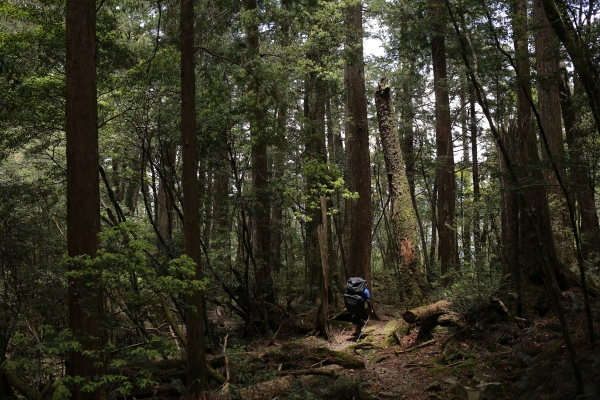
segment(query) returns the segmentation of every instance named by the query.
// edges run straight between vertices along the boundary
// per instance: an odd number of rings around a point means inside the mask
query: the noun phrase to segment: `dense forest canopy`
[[[205,363],[207,353],[219,350],[209,315],[225,312],[242,323],[245,337],[273,338],[284,317],[313,308],[314,333],[331,340],[330,314],[340,307],[347,277],[360,276],[387,292],[372,290],[374,309],[383,297],[405,310],[445,298],[463,310],[492,296],[501,297],[513,316],[530,319],[557,308],[561,289],[582,288],[592,343],[594,339],[589,297],[598,296],[600,227],[596,199],[600,147],[600,29],[598,8],[592,1],[550,0],[344,0],[214,0],[150,1],[0,0],[0,360],[0,398],[66,398],[71,391],[78,398],[100,398],[105,391],[124,396],[157,382],[150,368],[156,360],[188,359],[189,393],[200,397],[210,380],[226,379]],[[365,50],[366,39],[382,46],[377,52]],[[564,339],[572,357],[577,356],[566,331]]]

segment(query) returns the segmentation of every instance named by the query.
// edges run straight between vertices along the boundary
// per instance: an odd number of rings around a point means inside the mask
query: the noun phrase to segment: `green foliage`
[[[479,308],[484,305],[486,305],[491,297],[496,296],[507,277],[502,275],[497,269],[488,267],[484,265],[464,262],[461,267],[461,271],[451,271],[443,277],[453,284],[446,288],[437,288],[435,297],[440,298],[444,298],[452,302],[452,306],[460,312],[465,312]]]
[[[174,298],[204,289],[209,281],[192,279],[195,274],[195,265],[190,258],[184,255],[174,259],[161,259],[147,232],[130,222],[106,229],[101,232],[101,249],[95,259],[88,256],[69,257],[65,255],[61,264],[67,279],[76,282],[85,282],[82,290],[93,290],[98,284],[104,290],[107,302],[106,317],[102,322],[106,343],[102,350],[83,352],[89,357],[107,361],[103,375],[87,379],[64,376],[54,383],[56,398],[65,398],[63,388],[76,385],[83,391],[92,391],[101,386],[125,395],[130,394],[134,388],[142,388],[158,384],[148,368],[156,361],[166,358],[179,358],[182,354],[166,328],[148,330],[146,321],[152,321],[160,317],[160,307],[157,297],[158,293]],[[34,336],[19,331],[13,335],[10,351],[12,355],[2,366],[35,382],[44,383],[61,374],[62,362],[70,351],[82,351],[81,338],[63,326],[57,329],[49,325],[41,325]],[[128,334],[131,330],[142,329],[141,336]],[[102,272],[101,282],[95,279]]]
[[[348,379],[344,374],[332,380],[328,378],[315,379],[317,377],[296,380],[285,397],[287,399],[315,399],[332,398],[343,400],[359,399],[364,400],[371,400],[376,398],[368,389],[373,383],[366,381],[361,375],[354,381]]]

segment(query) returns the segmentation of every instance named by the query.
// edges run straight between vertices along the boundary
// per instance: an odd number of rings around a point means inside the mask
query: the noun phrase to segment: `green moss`
[[[384,340],[382,344],[383,348],[394,345],[399,345],[398,341],[395,336],[400,337],[407,335],[410,331],[411,325],[402,320],[398,321],[394,320],[387,324],[383,331],[384,336]],[[396,328],[396,323],[399,323]]]
[[[364,369],[365,365],[363,361],[352,355],[344,352],[331,350],[326,348],[317,348],[313,349],[305,349],[303,356],[308,357],[313,357],[325,360],[324,365],[333,364],[339,365],[347,369]]]
[[[391,334],[392,332],[396,330],[397,326],[402,323],[403,322],[401,322],[397,320],[390,320],[383,329],[382,332],[382,334],[386,336]]]
[[[373,332],[378,328],[374,326],[370,326],[372,327],[365,328],[363,331],[363,333],[368,333]]]

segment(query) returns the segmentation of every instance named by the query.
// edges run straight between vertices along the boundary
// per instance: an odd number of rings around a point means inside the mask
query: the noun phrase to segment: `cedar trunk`
[[[371,182],[370,159],[364,69],[363,49],[362,2],[347,7],[345,21],[346,31],[344,81],[347,94],[345,131],[347,143],[350,190],[357,193],[359,197],[356,201],[350,203],[348,214],[350,229],[350,237],[348,249],[348,270],[349,276],[358,276],[370,281],[371,245],[371,225],[372,221],[371,198]]]
[[[594,193],[592,182],[588,172],[589,170],[587,162],[582,151],[583,141],[583,137],[580,130],[576,128],[577,112],[571,98],[571,92],[567,82],[563,81],[560,86],[561,98],[560,96],[562,114],[565,125],[567,144],[569,149],[571,173],[580,218],[581,248],[583,259],[588,260],[598,254],[600,247],[600,225],[595,204]]]
[[[318,78],[317,72],[310,72],[306,78],[306,86],[304,108],[306,123],[305,131],[306,135],[305,152],[305,161],[309,172],[306,177],[307,185],[307,197],[309,201],[307,213],[310,217],[306,224],[306,258],[312,297],[315,298],[317,294],[313,288],[319,288],[322,280],[322,258],[320,252],[320,246],[318,230],[322,223],[320,206],[316,196],[320,194],[319,186],[326,183],[321,175],[322,166],[327,164],[325,137],[325,104],[324,99],[326,86],[322,80]],[[319,66],[319,60],[317,54],[309,54],[308,58]]]
[[[263,332],[266,336],[270,335],[270,331],[264,301],[275,302],[270,256],[271,244],[270,232],[271,220],[270,215],[271,193],[269,192],[267,146],[266,125],[265,126],[266,111],[263,104],[262,90],[258,77],[253,75],[249,87],[249,91],[254,97],[252,107],[252,114],[250,118],[250,126],[252,141],[251,151],[252,173],[252,181],[255,198],[252,211],[253,245],[254,259],[256,266],[254,287],[255,295],[259,301]],[[250,14],[246,28],[246,40],[250,65],[250,70],[257,71],[256,64],[260,62],[260,53],[258,7],[256,0],[247,0],[244,7]]]
[[[460,269],[455,221],[455,206],[456,188],[454,172],[453,142],[451,132],[451,119],[447,81],[445,39],[443,19],[445,13],[443,2],[439,0],[431,0],[433,23],[435,33],[432,39],[432,53],[435,97],[436,103],[436,154],[438,165],[437,175],[438,191],[438,216],[437,221],[439,236],[439,244],[438,257],[441,267],[441,275],[443,276],[452,270]],[[447,284],[449,280],[443,279],[441,284]]]
[[[542,146],[542,159],[547,165],[543,176],[548,185],[547,194],[551,203],[555,203],[554,209],[551,215],[554,228],[553,236],[559,259],[568,264],[576,263],[573,244],[574,240],[570,231],[569,213],[567,203],[553,170],[549,165],[551,157],[555,163],[562,178],[566,176],[564,163],[565,155],[562,132],[559,90],[560,75],[558,57],[558,43],[554,31],[550,27],[540,0],[533,0],[533,7],[534,22],[538,28],[534,35],[536,52],[537,82],[538,90],[538,111],[550,150],[550,156],[546,151],[545,146]]]
[[[478,161],[477,138],[478,134],[475,104],[475,97],[473,85],[469,85],[469,97],[470,119],[470,133],[472,160],[473,208],[472,225],[474,248],[475,263],[478,261],[481,251],[481,235],[479,202],[480,198],[480,191],[479,168]]]
[[[513,23],[516,63],[517,89],[517,125],[514,137],[514,147],[517,149],[515,163],[528,184],[522,187],[524,198],[528,200],[527,211],[524,204],[519,200],[519,263],[524,274],[522,293],[524,297],[522,301],[526,318],[532,310],[535,304],[548,303],[544,270],[545,266],[543,256],[547,258],[559,284],[563,289],[569,287],[569,282],[557,257],[552,235],[552,229],[550,221],[550,213],[545,189],[543,185],[544,180],[540,167],[540,161],[536,136],[533,129],[533,121],[531,107],[528,99],[532,98],[530,70],[527,46],[527,4],[525,0],[517,0],[513,5]],[[536,250],[540,245],[544,250],[544,256]],[[526,213],[531,213],[531,218],[525,218]]]
[[[66,6],[66,32],[67,36],[66,53],[66,105],[67,201],[67,234],[68,256],[73,257],[86,255],[94,258],[98,249],[98,234],[100,230],[100,206],[96,82],[96,23],[95,0],[68,0]],[[101,349],[103,334],[100,324],[104,315],[102,289],[99,284],[100,270],[92,276],[69,279],[68,295],[69,327],[80,341],[82,347],[81,351],[71,351],[68,356],[67,375],[91,379],[102,372],[94,365],[99,359],[83,355],[83,351],[96,351]],[[100,390],[91,393],[76,390],[74,394],[76,399],[99,399],[102,395]],[[87,285],[94,282],[99,283],[91,291]],[[79,270],[78,263],[72,263],[70,269]],[[85,291],[82,285],[86,285]]]
[[[185,254],[196,263],[196,271],[194,279],[202,279],[199,212],[197,171],[198,165],[196,132],[194,50],[194,0],[182,0],[181,5],[181,78],[182,120],[183,190],[184,232]],[[207,386],[207,379],[204,330],[203,292],[197,292],[186,296],[186,302],[192,307],[186,311],[188,384],[191,392],[195,398],[200,398]]]
[[[319,195],[321,221],[317,229],[319,245],[322,277],[321,282],[321,297],[316,318],[315,331],[320,333],[327,340],[333,338],[329,321],[328,305],[329,297],[328,291],[329,289],[329,247],[328,232],[327,201],[325,195]]]

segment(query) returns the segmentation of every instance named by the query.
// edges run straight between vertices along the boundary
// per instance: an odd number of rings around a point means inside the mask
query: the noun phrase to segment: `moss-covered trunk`
[[[386,83],[386,78],[382,78],[375,93],[375,99],[386,172],[388,179],[390,212],[394,231],[396,253],[401,265],[402,284],[405,295],[406,306],[410,307],[424,303],[427,298],[427,281],[418,246],[418,242],[415,213],[412,202],[409,185],[405,170],[390,97],[390,90]]]

